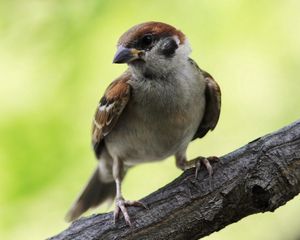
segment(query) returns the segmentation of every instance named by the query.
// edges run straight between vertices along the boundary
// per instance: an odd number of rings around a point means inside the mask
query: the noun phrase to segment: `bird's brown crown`
[[[136,25],[131,28],[123,34],[120,38],[118,42],[118,46],[120,45],[127,46],[134,43],[135,42],[142,37],[147,34],[150,34],[155,35],[159,37],[166,36],[177,36],[181,44],[183,43],[185,39],[185,35],[179,30],[172,26],[161,22],[155,22],[151,21],[153,22],[147,22]]]

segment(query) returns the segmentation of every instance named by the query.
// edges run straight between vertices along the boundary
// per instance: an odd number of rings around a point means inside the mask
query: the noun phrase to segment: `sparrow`
[[[128,69],[108,86],[97,107],[92,126],[92,144],[95,155],[98,160],[96,169],[81,194],[67,214],[67,220],[73,221],[90,208],[95,207],[107,200],[115,198],[114,219],[115,223],[121,212],[127,224],[131,226],[131,220],[127,210],[127,206],[139,206],[147,208],[142,202],[125,200],[122,194],[121,183],[128,170],[137,164],[162,160],[174,154],[177,167],[183,170],[196,167],[196,175],[201,164],[205,165],[211,177],[212,169],[210,162],[217,157],[199,157],[188,161],[186,155],[187,147],[191,141],[205,136],[207,132],[214,129],[219,119],[221,104],[221,94],[219,86],[210,74],[199,68],[195,61],[190,58],[191,49],[188,39],[181,31],[170,25],[160,22],[145,22],[132,27],[121,36],[117,44],[117,50],[112,63],[128,64]]]

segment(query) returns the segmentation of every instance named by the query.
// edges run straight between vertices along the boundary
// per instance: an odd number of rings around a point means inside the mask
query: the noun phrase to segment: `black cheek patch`
[[[162,45],[161,50],[161,54],[167,57],[171,57],[173,56],[175,52],[178,47],[177,43],[176,42],[173,38],[170,38],[166,39],[164,43]]]

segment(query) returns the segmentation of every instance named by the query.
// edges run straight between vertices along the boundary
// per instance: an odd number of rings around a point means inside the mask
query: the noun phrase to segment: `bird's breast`
[[[198,127],[204,111],[205,102],[204,95],[201,88],[196,85],[193,89],[177,89],[172,86],[168,87],[156,86],[157,89],[153,89],[146,91],[133,91],[132,96],[118,122],[110,134],[105,139],[106,145],[111,155],[114,157],[122,158],[127,165],[134,165],[141,162],[160,160],[172,155],[181,148],[186,147],[194,135]]]

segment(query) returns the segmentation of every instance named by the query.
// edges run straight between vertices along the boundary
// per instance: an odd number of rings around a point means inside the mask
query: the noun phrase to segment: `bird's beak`
[[[135,49],[136,48],[128,48],[121,46],[119,46],[113,60],[113,63],[119,63],[117,64],[123,63],[127,63],[140,58],[144,51]]]

